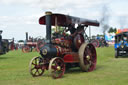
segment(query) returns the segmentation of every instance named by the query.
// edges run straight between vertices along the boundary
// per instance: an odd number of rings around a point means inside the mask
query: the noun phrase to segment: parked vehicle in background
[[[108,47],[109,45],[106,40],[102,37],[99,37],[95,39],[91,39],[90,42],[96,47]]]
[[[119,33],[115,35],[115,46],[114,44],[115,52],[115,58],[118,58],[120,56],[128,56],[128,32],[121,32],[123,33]]]
[[[3,54],[4,54],[9,51],[9,41],[6,39],[2,39],[2,35],[1,35],[3,31],[1,29],[0,31],[0,55]]]
[[[26,31],[26,40],[24,41],[24,45],[22,47],[22,51],[23,53],[27,53],[30,52],[35,51],[39,52],[41,47],[44,43],[44,40],[46,40],[41,37],[34,38],[29,36],[28,38],[28,33]]]

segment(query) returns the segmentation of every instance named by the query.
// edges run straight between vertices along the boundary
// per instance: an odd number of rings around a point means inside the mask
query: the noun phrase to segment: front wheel
[[[35,57],[30,61],[29,66],[29,70],[30,74],[34,77],[41,76],[44,72],[45,69],[43,68],[44,60],[43,58],[39,57]]]
[[[61,58],[57,57],[56,57],[52,59],[51,60],[49,64],[49,71],[51,75],[54,79],[61,78],[64,74],[65,70],[65,66],[64,62]]]
[[[31,50],[29,46],[23,46],[22,48],[22,52],[25,53],[31,52],[29,51]]]

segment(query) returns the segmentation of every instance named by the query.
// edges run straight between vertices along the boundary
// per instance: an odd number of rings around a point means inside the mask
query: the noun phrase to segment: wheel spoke
[[[87,52],[90,57],[92,56],[91,50],[89,49],[88,48]]]
[[[56,62],[55,60],[55,65],[58,66],[57,60]]]
[[[56,71],[57,69],[56,70],[57,66],[52,66],[52,70]]]
[[[94,66],[96,64],[92,62],[91,61],[91,66]]]
[[[61,68],[61,71],[65,70],[63,69],[65,68]]]
[[[32,71],[36,68],[35,67],[30,70]]]
[[[36,74],[38,70],[36,69],[35,75]]]
[[[61,62],[60,67],[63,67],[64,64],[62,63]]]
[[[39,70],[38,69],[37,73],[40,74]]]
[[[37,65],[37,58],[35,58],[35,65]]]
[[[36,64],[32,62],[32,65],[36,65]]]

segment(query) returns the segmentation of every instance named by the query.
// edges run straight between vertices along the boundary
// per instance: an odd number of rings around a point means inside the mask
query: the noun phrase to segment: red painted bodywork
[[[63,58],[65,63],[75,63],[79,62],[79,57],[77,53],[71,53],[67,54],[63,57],[65,58]]]
[[[55,46],[57,50],[57,56],[62,56],[64,60],[65,63],[75,63],[79,62],[79,57],[77,52],[72,52],[71,45],[72,44],[71,40],[67,40],[63,38],[57,38],[51,42],[58,44]]]
[[[52,41],[53,44],[56,44],[55,47],[57,50],[57,56],[62,57],[63,57],[65,63],[74,63],[79,62],[79,57],[77,52],[73,52],[72,48],[72,44],[74,44],[73,48],[77,48],[78,51],[79,47],[83,44],[81,43],[84,43],[84,38],[82,34],[81,33],[78,33],[78,35],[77,33],[75,37],[73,36],[72,35],[72,39],[65,39],[64,37],[58,38],[57,38],[53,40]]]

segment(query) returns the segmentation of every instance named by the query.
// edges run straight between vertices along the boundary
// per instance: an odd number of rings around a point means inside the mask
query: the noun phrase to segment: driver
[[[74,34],[76,30],[74,26],[75,25],[70,24],[68,27],[68,31],[69,30],[71,34]]]
[[[127,41],[127,37],[124,37],[124,41]]]
[[[123,38],[124,42],[124,45],[128,44],[127,43],[127,37],[125,37]]]

